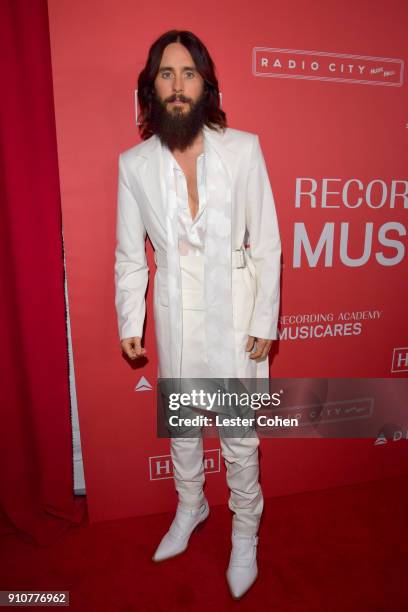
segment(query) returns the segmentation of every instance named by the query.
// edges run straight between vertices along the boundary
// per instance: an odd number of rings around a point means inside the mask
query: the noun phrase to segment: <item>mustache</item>
[[[168,102],[180,101],[191,104],[191,99],[181,94],[174,94],[165,99],[166,104]]]

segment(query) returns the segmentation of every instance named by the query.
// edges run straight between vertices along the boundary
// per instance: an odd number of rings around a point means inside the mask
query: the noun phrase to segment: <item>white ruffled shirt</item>
[[[171,185],[167,185],[167,189],[174,191],[174,195],[177,201],[178,219],[178,248],[180,256],[191,255],[203,256],[204,250],[205,232],[206,222],[206,201],[205,178],[205,152],[201,153],[197,158],[196,163],[197,185],[199,200],[199,208],[193,221],[189,207],[187,181],[183,171],[179,164],[167,146],[162,144],[163,155],[165,156],[166,163],[170,163],[173,168],[174,181]]]

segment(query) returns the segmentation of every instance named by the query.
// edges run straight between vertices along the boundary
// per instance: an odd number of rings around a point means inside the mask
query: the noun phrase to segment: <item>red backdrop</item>
[[[167,439],[156,439],[155,390],[157,366],[152,308],[153,259],[150,244],[148,252],[151,273],[147,299],[148,309],[145,343],[149,359],[142,367],[130,366],[121,355],[116,324],[113,277],[118,153],[140,141],[135,123],[134,91],[150,45],[157,36],[171,28],[190,29],[205,41],[217,65],[223,104],[231,127],[259,133],[268,168],[280,223],[283,251],[282,311],[279,348],[271,365],[271,377],[374,377],[405,376],[408,369],[408,339],[404,318],[408,303],[404,289],[407,275],[406,222],[408,203],[406,147],[408,95],[403,71],[408,49],[405,9],[402,2],[378,3],[374,12],[371,1],[336,0],[323,4],[314,0],[281,3],[274,0],[237,4],[234,0],[182,3],[138,3],[131,0],[49,0],[49,10],[65,244],[78,403],[87,493],[91,521],[173,509],[175,497]],[[262,440],[261,478],[266,497],[398,474],[407,470],[407,439],[376,446],[373,440]],[[208,451],[206,492],[213,503],[225,503],[228,493],[218,451]],[[152,390],[134,390],[143,376]],[[218,440],[206,439],[206,449],[218,449]]]

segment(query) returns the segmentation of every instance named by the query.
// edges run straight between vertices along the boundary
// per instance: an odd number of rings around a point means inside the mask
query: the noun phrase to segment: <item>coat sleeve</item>
[[[255,266],[256,274],[256,297],[252,316],[248,331],[249,335],[265,339],[276,339],[278,322],[280,297],[281,243],[274,199],[264,159],[259,142],[259,137],[255,135],[251,156],[250,167],[247,188],[247,209],[246,220],[249,237],[251,258]]]
[[[146,232],[137,202],[130,188],[122,155],[119,155],[119,164],[116,231],[115,269],[115,303],[117,314],[120,339],[135,337],[142,337],[146,308],[145,299],[149,270],[147,264],[145,245]]]

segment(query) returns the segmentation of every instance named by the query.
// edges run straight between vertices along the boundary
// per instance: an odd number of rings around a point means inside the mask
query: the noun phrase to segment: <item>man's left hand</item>
[[[252,350],[256,341],[256,350],[250,354],[249,358],[252,359],[265,358],[268,354],[272,344],[273,340],[269,339],[264,339],[251,336],[248,336],[248,339],[246,347],[246,351],[252,351]]]

